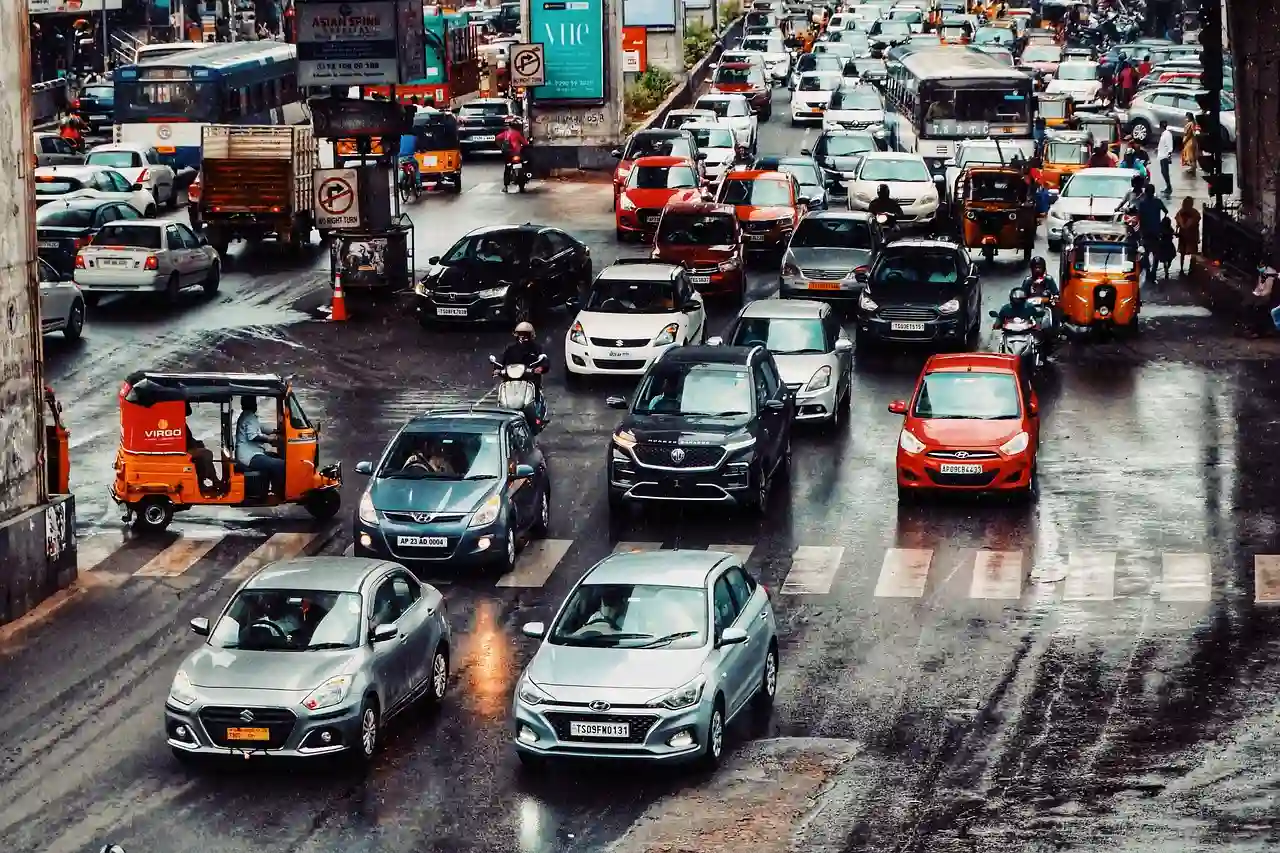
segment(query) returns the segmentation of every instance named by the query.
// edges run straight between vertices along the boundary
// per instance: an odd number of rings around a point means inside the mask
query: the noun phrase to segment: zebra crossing
[[[1036,554],[1029,551],[955,548],[942,541],[938,547],[886,547],[878,552],[838,545],[800,544],[782,550],[742,543],[709,544],[706,549],[733,553],[785,599],[839,594],[888,602],[922,600],[937,605],[961,600],[1010,603],[1056,601],[1081,604],[1143,598],[1169,604],[1209,603],[1220,591],[1237,584],[1230,566],[1216,565],[1210,554],[1189,552],[1122,552],[1103,550],[1076,550],[1063,554]],[[223,582],[238,583],[272,561],[319,553],[352,554],[350,545],[343,551],[330,531],[278,532],[270,535],[198,529],[160,541],[127,538],[121,533],[96,533],[78,542],[79,572],[106,585],[119,586],[132,580],[167,581],[219,571]],[[562,539],[535,540],[521,550],[514,570],[492,581],[497,590],[537,589],[546,586],[561,568],[569,581],[606,554],[604,543]],[[1253,599],[1257,604],[1280,604],[1280,554],[1259,554],[1252,557]],[[612,554],[667,549],[661,541],[621,541],[612,545]],[[424,578],[444,587],[449,577],[434,578],[428,570]]]

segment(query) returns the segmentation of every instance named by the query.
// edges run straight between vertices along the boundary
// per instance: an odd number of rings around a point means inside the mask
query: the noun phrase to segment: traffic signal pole
[[[1201,111],[1196,120],[1200,137],[1200,153],[1198,164],[1203,171],[1217,210],[1224,209],[1224,198],[1233,192],[1233,176],[1224,172],[1226,139],[1221,123],[1222,94],[1224,81],[1223,18],[1222,0],[1201,0],[1199,15],[1201,26],[1199,39],[1202,46],[1201,59],[1201,85],[1206,90],[1196,97]]]

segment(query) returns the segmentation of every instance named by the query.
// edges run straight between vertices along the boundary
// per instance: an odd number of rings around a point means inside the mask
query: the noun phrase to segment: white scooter
[[[546,373],[547,357],[544,352],[532,365],[516,363],[505,365],[495,356],[490,355],[490,362],[494,367],[494,376],[499,378],[496,400],[498,406],[522,412],[535,435],[541,432],[548,420],[538,385],[533,376]]]

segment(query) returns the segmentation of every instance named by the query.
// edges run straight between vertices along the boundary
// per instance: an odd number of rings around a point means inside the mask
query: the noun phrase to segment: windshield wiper
[[[305,650],[310,651],[340,649],[346,649],[350,648],[350,645],[346,643],[334,642],[327,642],[307,646]]]
[[[723,411],[721,412],[708,414],[704,416],[717,417],[722,417],[743,416],[749,414],[744,411]]]
[[[695,636],[700,632],[697,631],[682,631],[656,638],[648,642],[636,647],[637,648],[650,648],[669,643],[679,639]]]
[[[805,348],[807,349],[783,350],[775,350],[773,351],[775,355],[787,355],[810,354],[819,354],[824,353],[824,350],[812,348]]]
[[[497,475],[486,473],[478,474],[469,475],[463,478],[464,480],[469,481],[482,480],[497,479]]]

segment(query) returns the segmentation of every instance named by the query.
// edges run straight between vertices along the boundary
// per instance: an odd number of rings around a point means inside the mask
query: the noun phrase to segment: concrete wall
[[[72,584],[77,578],[77,558],[75,532],[75,506],[73,496],[57,496],[47,503],[0,522],[0,616],[0,626],[26,615],[50,596]]]
[[[1236,66],[1237,123],[1239,128],[1237,178],[1241,199],[1243,217],[1271,236],[1271,263],[1280,262],[1280,236],[1277,232],[1280,185],[1280,56],[1276,52],[1275,21],[1280,11],[1280,0],[1226,0],[1225,24]]]
[[[41,503],[44,491],[44,470],[40,461],[43,435],[39,367],[40,344],[37,287],[34,274],[34,193],[32,175],[29,38],[26,2],[0,2],[0,30],[7,38],[6,50],[0,52],[0,519],[8,518]]]

